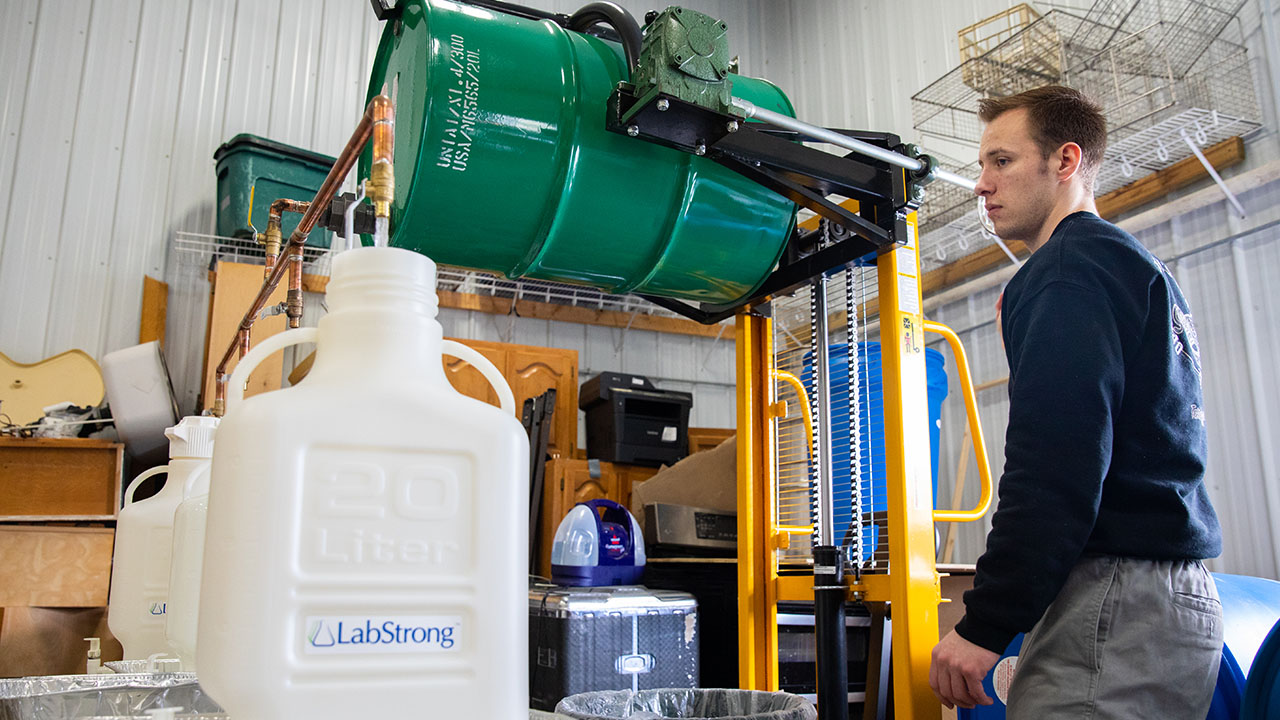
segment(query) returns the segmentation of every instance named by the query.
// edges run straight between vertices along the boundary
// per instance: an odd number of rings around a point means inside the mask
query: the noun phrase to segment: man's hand
[[[985,693],[982,687],[982,680],[999,659],[999,655],[965,640],[953,630],[939,642],[933,651],[929,677],[930,686],[943,704],[950,709],[956,707],[973,708],[976,704],[989,705],[994,703]]]

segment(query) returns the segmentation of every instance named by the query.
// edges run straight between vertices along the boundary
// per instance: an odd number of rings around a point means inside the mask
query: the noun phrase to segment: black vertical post
[[[846,589],[843,580],[843,570],[839,547],[821,544],[813,549],[814,574],[817,698],[818,720],[848,720],[848,684],[847,639],[845,604]]]

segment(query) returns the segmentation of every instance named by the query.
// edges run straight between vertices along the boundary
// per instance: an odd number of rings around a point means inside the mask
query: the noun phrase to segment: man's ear
[[[1057,165],[1056,172],[1060,181],[1067,181],[1080,172],[1082,160],[1082,149],[1077,143],[1069,142],[1062,145],[1058,150],[1056,155]]]

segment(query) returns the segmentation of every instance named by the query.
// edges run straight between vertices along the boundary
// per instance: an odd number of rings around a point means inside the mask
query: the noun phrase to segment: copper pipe
[[[288,319],[288,325],[291,330],[299,327],[303,309],[302,273],[303,255],[302,246],[289,245],[289,288],[287,293],[286,312]]]
[[[374,117],[372,159],[372,163],[391,163],[392,159],[394,138],[394,120],[393,107],[389,100],[374,107]]]
[[[372,136],[373,144],[370,176],[366,184],[366,192],[374,205],[376,217],[388,218],[391,201],[394,197],[394,178],[392,170],[392,158],[394,147],[394,117],[392,105],[388,102],[375,109],[374,123]]]
[[[281,198],[274,201],[269,207],[269,221],[265,236],[265,250],[264,277],[269,277],[276,264],[282,245],[282,216],[285,211],[303,214],[309,207],[312,202]]]
[[[391,102],[386,96],[378,95],[370,101],[355,130],[313,199],[305,211],[299,224],[289,239],[290,252],[296,246],[300,254],[307,236],[317,222],[322,209],[327,208],[346,176],[354,165],[361,151],[370,138],[375,119],[389,117],[391,110]],[[284,274],[285,264],[277,264],[272,270],[240,323],[240,329],[247,335],[256,317],[278,285]],[[213,413],[219,416],[225,412],[226,383],[228,378],[227,367],[239,344],[239,332],[236,340],[232,342],[216,367],[215,374],[215,401]]]

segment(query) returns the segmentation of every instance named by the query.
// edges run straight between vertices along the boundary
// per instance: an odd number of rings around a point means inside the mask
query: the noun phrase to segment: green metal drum
[[[543,21],[534,21],[444,0],[402,1],[401,22],[387,22],[377,53],[368,94],[386,93],[396,106],[395,179],[391,244],[420,252],[441,263],[500,272],[511,278],[526,277],[594,286],[613,293],[644,293],[710,303],[730,303],[750,293],[772,270],[793,227],[795,206],[782,197],[706,159],[607,131],[604,126],[606,102],[616,83],[629,78],[620,46]],[[779,89],[763,80],[733,76],[734,95],[778,112],[795,115],[789,101]]]

